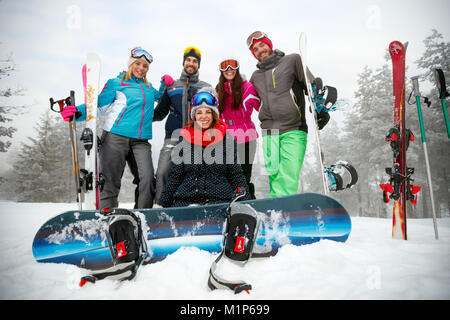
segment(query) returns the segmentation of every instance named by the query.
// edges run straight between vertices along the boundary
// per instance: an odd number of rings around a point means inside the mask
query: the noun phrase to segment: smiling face
[[[185,60],[183,65],[186,72],[191,75],[196,73],[198,71],[199,67],[199,62],[197,58],[191,56],[187,56]]]
[[[229,67],[226,71],[222,72],[224,76],[227,81],[231,81],[235,78],[236,74],[236,70],[234,70]]]
[[[262,41],[259,41],[255,43],[252,48],[254,56],[256,57],[259,62],[261,62],[266,58],[272,54],[272,50],[271,50],[270,46]]]
[[[130,66],[132,75],[136,77],[137,78],[143,78],[145,77],[147,73],[149,68],[149,63],[143,58],[139,58],[141,59],[138,59]]]
[[[197,123],[202,129],[209,129],[213,121],[213,111],[208,107],[200,107],[195,110],[194,119]]]

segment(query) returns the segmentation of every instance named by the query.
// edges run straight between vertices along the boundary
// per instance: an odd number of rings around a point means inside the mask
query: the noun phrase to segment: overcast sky
[[[255,30],[263,30],[269,35],[275,47],[287,53],[298,52],[298,37],[301,32],[306,32],[308,37],[308,65],[315,76],[320,76],[326,84],[337,87],[340,98],[353,99],[357,77],[365,65],[373,68],[382,65],[387,46],[392,40],[409,41],[407,60],[410,76],[420,73],[413,64],[424,52],[423,39],[431,34],[433,27],[444,35],[445,41],[449,41],[450,31],[450,0],[399,0],[377,1],[358,0],[328,1],[279,0],[275,1],[253,0],[188,1],[175,0],[88,1],[0,0],[0,61],[11,54],[18,70],[11,76],[0,80],[0,87],[22,87],[26,89],[26,96],[14,98],[12,102],[32,104],[27,114],[18,117],[12,124],[18,128],[12,149],[20,147],[18,141],[34,134],[33,126],[43,111],[49,108],[49,97],[60,98],[67,97],[70,89],[74,89],[79,103],[83,100],[81,80],[81,67],[88,52],[97,52],[102,60],[101,85],[125,69],[130,49],[139,44],[155,57],[147,76],[154,86],[159,87],[160,76],[167,73],[178,79],[182,69],[182,58],[184,47],[195,45],[203,52],[199,77],[215,86],[219,77],[218,65],[222,57],[233,55],[241,62],[241,72],[249,77],[255,69],[256,61],[246,46],[245,41],[248,35]],[[154,152],[158,152],[164,135],[161,124],[154,126]],[[7,155],[1,154],[0,160],[3,164]]]

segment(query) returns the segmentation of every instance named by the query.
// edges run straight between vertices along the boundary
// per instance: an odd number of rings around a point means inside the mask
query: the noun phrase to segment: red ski
[[[393,68],[393,82],[394,108],[394,127],[390,129],[385,141],[390,142],[394,157],[392,168],[386,168],[386,173],[390,175],[390,180],[388,184],[379,184],[383,191],[383,198],[386,203],[392,198],[394,201],[392,238],[407,240],[407,201],[410,200],[414,204],[417,200],[415,195],[418,191],[417,188],[410,183],[412,181],[411,176],[414,172],[414,168],[408,168],[406,162],[406,151],[409,145],[409,142],[414,140],[414,135],[406,128],[405,123],[405,56],[407,44],[403,45],[400,41],[392,41],[389,46],[389,52],[391,56]]]

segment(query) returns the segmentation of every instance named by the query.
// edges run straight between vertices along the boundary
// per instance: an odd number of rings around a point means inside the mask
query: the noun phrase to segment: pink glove
[[[163,81],[166,86],[169,86],[173,84],[174,82],[173,78],[169,75],[166,75],[162,76],[161,80]]]
[[[76,107],[74,106],[67,106],[63,108],[63,109],[60,113],[64,121],[70,121],[70,118],[78,111]]]

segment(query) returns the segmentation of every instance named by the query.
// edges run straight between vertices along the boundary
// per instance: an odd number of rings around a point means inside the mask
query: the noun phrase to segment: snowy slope
[[[84,275],[84,270],[71,266],[59,264],[43,264],[35,262],[31,250],[32,241],[36,231],[46,220],[63,211],[76,209],[76,204],[60,204],[0,202],[0,299],[197,299],[201,300],[216,299],[236,300],[251,299],[450,299],[450,219],[438,219],[438,225],[441,239],[436,242],[431,219],[408,220],[408,241],[391,240],[391,219],[352,218],[353,229],[347,243],[324,241],[303,247],[284,246],[275,257],[251,261],[243,268],[238,268],[239,278],[251,283],[253,288],[250,294],[244,293],[235,296],[231,291],[209,291],[207,284],[208,272],[215,255],[192,248],[181,249],[161,262],[141,267],[136,281],[122,283],[119,288],[115,282],[105,280],[82,288],[77,287],[80,276]]]

